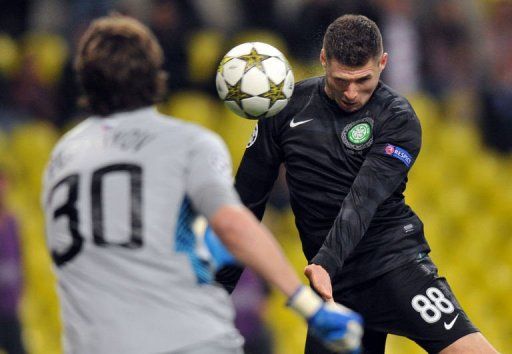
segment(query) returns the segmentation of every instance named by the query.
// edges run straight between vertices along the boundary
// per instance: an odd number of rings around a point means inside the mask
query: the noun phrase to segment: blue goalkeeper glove
[[[215,265],[215,269],[218,270],[225,266],[230,265],[237,264],[237,260],[227,249],[212,229],[208,226],[205,231],[204,238],[205,243],[213,259]]]
[[[363,334],[362,319],[360,315],[341,305],[333,302],[325,302],[310,288],[302,285],[288,300],[287,305],[304,317],[307,321],[311,331],[315,335],[322,341],[327,348],[337,353],[345,353],[356,354],[360,352],[361,338]]]

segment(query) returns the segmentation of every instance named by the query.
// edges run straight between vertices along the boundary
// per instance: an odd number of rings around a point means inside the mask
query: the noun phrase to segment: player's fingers
[[[314,274],[310,273],[309,275],[307,274],[305,275],[309,278],[311,286],[324,300],[326,300],[333,297],[330,294],[329,288],[325,286],[318,277],[317,278]]]
[[[321,278],[325,277],[330,280],[328,273],[320,266],[313,264],[309,264],[311,265],[306,266],[304,270],[304,274],[311,280],[312,277],[317,278]]]
[[[315,272],[313,270],[310,266],[307,266],[304,270],[304,275],[311,281],[309,282],[314,282],[314,281],[317,277],[315,276]]]
[[[334,304],[334,300],[332,296],[332,293],[330,293],[326,291],[320,296],[325,300],[323,301],[329,302],[333,302]]]
[[[330,301],[333,299],[332,292],[332,286],[328,277],[326,277],[327,273],[322,272],[320,267],[315,265],[309,265],[304,269],[304,273],[311,283],[311,285],[317,292],[325,301]]]
[[[322,295],[321,295],[324,300],[327,301],[334,301],[333,299],[332,288],[329,283],[329,285],[324,287],[323,288]]]
[[[332,295],[332,291],[331,287],[321,283],[315,283],[313,280],[312,282],[312,286],[325,301],[329,301],[333,299]]]

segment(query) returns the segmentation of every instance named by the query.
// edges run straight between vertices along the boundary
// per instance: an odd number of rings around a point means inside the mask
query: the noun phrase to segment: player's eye
[[[361,78],[355,81],[358,83],[364,83],[370,80],[370,77],[366,76],[368,77],[366,77]]]

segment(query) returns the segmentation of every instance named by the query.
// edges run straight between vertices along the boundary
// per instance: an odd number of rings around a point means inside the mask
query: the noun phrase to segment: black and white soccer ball
[[[293,92],[294,86],[294,78],[292,70],[285,56],[277,49],[269,44],[258,42],[247,42],[239,45],[230,50],[222,59],[218,68],[216,79],[216,86],[218,94],[228,108],[238,115],[250,119],[260,119],[274,116],[286,106]]]

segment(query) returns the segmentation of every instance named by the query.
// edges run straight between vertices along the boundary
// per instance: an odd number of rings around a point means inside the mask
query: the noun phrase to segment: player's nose
[[[347,101],[352,102],[353,102],[356,100],[357,96],[357,91],[354,86],[355,85],[350,84],[344,92],[344,95]]]

